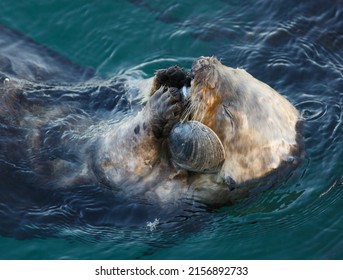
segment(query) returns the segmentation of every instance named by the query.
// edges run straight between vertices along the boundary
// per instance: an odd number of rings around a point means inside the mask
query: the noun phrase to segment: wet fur
[[[296,161],[296,157],[299,153],[299,146],[296,126],[299,120],[299,114],[292,104],[267,85],[256,79],[242,69],[235,69],[222,65],[215,57],[199,59],[194,66],[195,76],[192,86],[191,104],[194,108],[191,112],[193,120],[201,121],[215,131],[223,143],[226,154],[226,159],[220,172],[221,178],[230,178],[238,184],[254,179],[263,177],[275,170],[284,162]]]
[[[124,141],[120,149],[122,154],[128,156],[124,161],[121,160],[113,171],[123,170],[125,174],[126,185],[133,187],[129,192],[143,194],[147,197],[156,199],[164,204],[176,202],[181,199],[201,201],[209,205],[216,206],[231,203],[246,196],[255,184],[271,178],[280,169],[289,171],[298,164],[299,148],[298,136],[296,127],[299,120],[299,115],[295,108],[283,97],[267,85],[257,80],[243,70],[230,68],[222,65],[216,58],[201,58],[195,62],[191,72],[194,77],[192,82],[190,103],[180,118],[184,120],[191,119],[198,120],[211,128],[217,133],[223,144],[226,151],[226,159],[219,173],[215,174],[204,174],[185,171],[175,166],[171,163],[164,137],[158,138],[151,137],[152,133],[141,134],[139,138],[130,136],[136,126],[141,126],[142,120],[147,124],[155,123],[155,118],[145,109],[129,122],[125,123],[118,140],[123,139],[135,139],[133,145]],[[161,86],[160,72],[156,76],[153,83],[150,102],[156,98],[155,89]],[[125,173],[130,169],[120,167],[120,162],[125,162],[124,166],[133,165],[137,167],[129,173]],[[124,149],[137,146],[132,154],[123,153]],[[100,145],[104,147],[109,146],[115,147],[115,140],[112,145]],[[113,173],[112,178],[118,178],[118,173]],[[108,136],[113,142],[114,136]],[[128,182],[135,179],[134,184]],[[163,70],[162,76],[168,71]],[[174,73],[175,68],[169,71]],[[170,83],[164,86],[172,86]]]
[[[83,94],[64,102],[57,103],[53,96],[45,99],[44,95],[35,95],[31,85],[13,78],[8,81],[3,78],[0,93],[0,118],[3,126],[19,127],[22,131],[20,151],[16,157],[17,161],[30,167],[34,181],[41,182],[51,187],[71,187],[75,185],[98,182],[127,197],[156,201],[165,206],[183,201],[197,201],[214,206],[229,204],[247,195],[252,184],[243,184],[266,176],[279,168],[283,162],[288,161],[298,149],[295,127],[299,117],[297,112],[291,104],[268,86],[258,81],[244,71],[223,66],[214,58],[202,58],[194,64],[192,72],[194,76],[191,88],[192,95],[189,108],[185,109],[179,88],[185,84],[189,84],[189,77],[181,75],[177,68],[168,71],[158,72],[153,82],[141,83],[141,92],[152,92],[144,108],[135,115],[125,116],[119,122],[107,123],[104,127],[100,120],[88,116],[85,108],[79,108],[78,98],[82,98]],[[204,174],[185,171],[173,165],[170,159],[166,138],[173,125],[180,120],[188,117],[202,122],[213,129],[218,135],[222,142],[226,151],[226,159],[219,174]],[[90,135],[90,129],[98,132],[95,137]],[[0,149],[6,150],[10,147],[5,143]],[[60,119],[66,120],[59,125],[55,122]],[[166,82],[161,83],[161,75]],[[80,137],[71,137],[74,133]]]

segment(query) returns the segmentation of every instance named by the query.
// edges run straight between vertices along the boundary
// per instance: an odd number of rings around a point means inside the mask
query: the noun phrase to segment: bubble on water
[[[161,219],[154,218],[156,219],[152,222],[148,221],[147,223],[147,227],[151,230],[150,231],[156,230],[157,225],[159,225],[159,220]]]

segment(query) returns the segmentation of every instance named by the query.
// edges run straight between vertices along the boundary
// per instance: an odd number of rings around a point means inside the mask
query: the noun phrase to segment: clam
[[[225,157],[224,148],[220,140],[214,131],[198,121],[188,121],[186,122],[180,122],[175,125],[169,134],[168,141],[172,162],[173,162],[180,167],[193,172],[210,173],[215,173],[220,169]]]

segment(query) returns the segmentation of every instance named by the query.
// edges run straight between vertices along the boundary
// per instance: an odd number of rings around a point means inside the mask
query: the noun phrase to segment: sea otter
[[[244,195],[248,182],[266,177],[285,163],[295,165],[300,152],[297,125],[300,115],[291,103],[267,85],[254,78],[245,71],[224,66],[214,57],[201,57],[194,62],[191,73],[190,97],[185,101],[179,88],[187,82],[187,76],[176,79],[182,83],[177,84],[168,78],[168,70],[173,77],[181,74],[174,68],[158,72],[151,91],[152,95],[145,108],[138,114],[105,133],[100,141],[96,164],[106,181],[119,186],[133,186],[132,193],[141,192],[162,201],[174,201],[182,197],[191,197],[209,204],[225,204],[230,203]],[[193,139],[197,128],[191,125],[180,132],[191,134],[191,138],[174,137],[168,142],[174,132],[171,128],[179,122],[188,123],[189,119],[209,128],[209,134],[217,135],[224,154],[223,158],[218,158],[214,164],[215,170],[197,170],[193,163],[178,165],[178,158],[174,159],[170,152],[170,145],[189,145],[181,141],[192,141],[195,143],[182,151],[191,155],[193,151],[188,150],[198,148],[200,153],[212,155],[216,149],[217,143],[199,148],[198,142],[204,139]],[[198,161],[205,161],[204,157],[199,157]],[[173,155],[180,158],[185,155]]]
[[[70,187],[74,185],[98,182],[124,196],[156,201],[162,205],[178,202],[183,199],[200,201],[208,205],[225,205],[245,196],[250,187],[250,182],[264,178],[285,164],[294,166],[300,153],[297,125],[299,121],[299,113],[287,100],[267,85],[254,78],[244,70],[231,68],[223,65],[214,57],[201,57],[195,61],[189,74],[177,66],[158,71],[154,79],[139,83],[140,91],[137,98],[143,100],[144,107],[138,113],[128,115],[118,113],[115,120],[105,122],[89,116],[86,109],[78,107],[77,100],[71,98],[68,103],[68,96],[73,96],[72,92],[55,97],[44,92],[55,91],[59,86],[27,85],[14,77],[2,77],[0,116],[2,125],[20,128],[20,133],[25,134],[20,141],[20,149],[26,152],[15,156],[25,158],[24,165],[29,165],[34,182],[42,182],[50,187]],[[43,100],[48,94],[50,98],[56,98],[62,100],[58,105]],[[2,152],[10,147],[5,145],[0,146]]]

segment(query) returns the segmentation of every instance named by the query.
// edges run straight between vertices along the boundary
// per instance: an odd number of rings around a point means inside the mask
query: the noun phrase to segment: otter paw
[[[169,88],[161,87],[151,98],[147,106],[148,109],[152,115],[151,123],[153,130],[154,135],[159,138],[167,137],[172,128],[179,120],[183,111],[184,107],[182,101],[182,94],[178,89],[173,87]]]
[[[159,70],[156,74],[156,79],[157,87],[161,86],[174,87],[178,88],[179,89],[183,87],[184,86],[190,86],[190,83],[191,79],[184,69],[183,69],[178,66],[172,66],[174,67],[170,67],[167,69]]]

